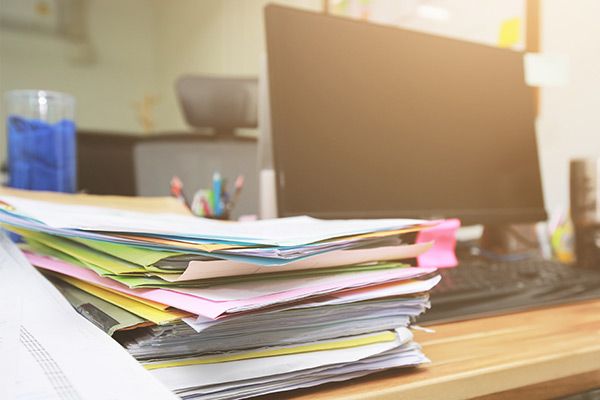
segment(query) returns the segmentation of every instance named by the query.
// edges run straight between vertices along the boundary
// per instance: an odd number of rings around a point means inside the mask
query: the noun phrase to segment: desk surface
[[[600,387],[600,300],[501,316],[433,326],[435,333],[416,332],[416,340],[423,345],[425,354],[433,361],[430,365],[410,370],[393,370],[352,381],[329,385],[284,394],[286,399],[412,399],[458,399],[482,397],[494,394],[491,398],[547,398]]]

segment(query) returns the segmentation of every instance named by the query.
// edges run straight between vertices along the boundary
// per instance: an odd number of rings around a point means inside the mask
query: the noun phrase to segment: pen
[[[208,190],[206,196],[206,201],[208,209],[209,212],[208,212],[207,216],[215,216],[214,209],[214,203],[215,203],[213,190]]]
[[[183,183],[179,177],[175,176],[172,177],[170,184],[170,191],[171,195],[181,202],[183,204],[190,210],[190,206],[188,205],[183,192]]]
[[[203,198],[204,192],[203,190],[199,190],[194,194],[193,199],[191,205],[191,209],[194,214],[200,216],[204,216],[204,209],[201,200]]]
[[[206,197],[202,196],[200,199],[201,205],[202,205],[203,215],[207,217],[211,216],[210,208],[207,200]]]
[[[222,180],[221,205],[222,208],[224,213],[226,210],[226,206],[229,200],[229,194],[227,189],[228,183],[227,178],[224,177]]]
[[[220,216],[222,213],[222,180],[221,175],[216,171],[213,176],[213,208],[214,216]]]
[[[243,175],[239,175],[236,179],[235,184],[235,189],[231,201],[228,201],[227,206],[227,210],[230,211],[234,208],[236,203],[238,200],[242,190],[244,183],[244,179]]]

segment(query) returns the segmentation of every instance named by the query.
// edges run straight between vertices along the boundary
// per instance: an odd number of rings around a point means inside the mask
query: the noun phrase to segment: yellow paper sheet
[[[201,251],[211,252],[215,251],[233,249],[244,247],[239,245],[215,244],[205,244],[191,243],[178,241],[162,238],[153,237],[145,236],[141,236],[129,234],[113,234],[112,236],[151,243],[156,244],[194,249]]]
[[[132,313],[159,325],[175,321],[185,317],[191,316],[191,314],[180,311],[160,310],[133,299],[132,297],[126,297],[122,295],[67,276],[61,275],[56,275],[62,280],[84,291],[100,298],[108,302],[124,309]]]
[[[417,232],[434,226],[436,225],[419,225],[419,226],[394,230],[375,232],[344,237],[342,238],[337,238],[324,241],[324,243],[329,242],[333,242],[341,240],[347,240],[352,239],[352,240],[377,238],[390,237],[408,233]]]
[[[51,274],[57,278],[88,293],[105,300],[104,296],[104,292],[108,292],[113,293],[118,296],[126,298],[158,310],[167,310],[168,306],[162,307],[165,305],[159,305],[160,303],[151,304],[154,302],[112,290],[108,288],[103,288],[75,278],[57,273],[52,272]]]
[[[154,213],[175,213],[185,215],[190,215],[190,211],[179,201],[172,197],[133,197],[106,195],[74,194],[13,189],[5,187],[0,187],[0,195],[8,195],[32,200],[45,201],[61,204],[68,204],[92,206],[115,208],[130,211],[134,211]]]
[[[311,343],[294,346],[243,352],[198,358],[147,364],[143,366],[149,370],[193,365],[217,363],[242,360],[247,359],[286,355],[317,351],[341,349],[368,345],[377,343],[388,342],[395,340],[397,335],[391,331],[387,331],[371,335],[352,338]]]
[[[158,310],[164,310],[162,311],[168,310],[171,306],[164,304],[160,303],[150,300],[131,295],[121,292],[115,290],[107,287],[100,288],[100,289],[108,291],[120,296],[125,297],[130,299],[141,303]]]

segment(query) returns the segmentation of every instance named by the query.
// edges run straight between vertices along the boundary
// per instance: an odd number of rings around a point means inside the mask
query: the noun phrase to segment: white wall
[[[596,0],[543,0],[541,6],[542,50],[547,53],[567,55],[570,61],[570,83],[564,87],[544,88],[541,92],[541,105],[538,129],[546,205],[549,210],[568,207],[569,188],[568,183],[568,163],[570,158],[581,157],[600,157],[600,2]]]
[[[176,3],[156,0],[157,28],[158,82],[160,89],[160,104],[158,108],[158,130],[178,130],[187,129],[176,102],[173,86],[177,76],[189,73],[257,76],[259,69],[259,59],[265,48],[263,25],[263,6],[270,2],[290,5],[296,7],[320,10],[322,5],[321,0],[281,0],[277,1],[259,0],[178,0]]]
[[[55,37],[0,30],[0,93],[17,88],[40,88],[69,92],[77,98],[77,124],[84,128],[120,131],[140,131],[133,105],[145,95],[157,95],[156,131],[187,130],[175,98],[174,83],[177,77],[185,73],[205,73],[257,76],[259,68],[259,58],[264,51],[263,8],[269,0],[179,0],[175,1],[153,0],[88,0],[89,8],[87,17],[89,22],[90,43],[96,55],[96,62],[86,66],[72,60],[77,50],[65,41]],[[320,11],[321,0],[280,0],[276,2]],[[5,158],[5,126],[0,123],[0,160]],[[0,121],[5,118],[0,106]]]
[[[370,3],[370,10],[367,16],[369,21],[460,39],[497,46],[499,39],[499,28],[504,20],[516,18],[525,19],[525,0],[487,0],[483,1],[463,0],[437,0],[433,1],[405,0],[375,0]],[[361,18],[361,6],[362,0],[349,0],[347,9],[341,9],[333,4],[331,13]],[[524,48],[524,41],[522,37],[513,48],[520,49]],[[424,14],[424,6],[432,10],[428,14]]]
[[[0,94],[12,89],[35,88],[63,91],[73,94],[77,101],[76,120],[80,127],[104,130],[127,131],[140,131],[140,126],[136,120],[133,104],[145,95],[157,92],[156,56],[154,46],[155,10],[147,0],[89,0],[88,16],[90,43],[95,54],[95,61],[86,65],[75,60],[81,49],[57,37],[38,34],[26,34],[0,29]],[[0,130],[0,161],[5,158],[5,128],[2,122]],[[4,121],[5,117],[0,106],[0,120]]]

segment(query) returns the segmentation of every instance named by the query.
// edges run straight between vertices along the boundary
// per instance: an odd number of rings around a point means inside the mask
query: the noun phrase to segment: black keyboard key
[[[460,263],[457,268],[441,270],[442,280],[431,293],[432,309],[419,318],[418,323],[438,322],[473,318],[478,316],[502,314],[510,311],[530,309],[546,305],[551,305],[595,298],[600,298],[600,270],[581,269],[546,260],[535,259],[507,262],[490,261],[480,258],[474,258]]]

